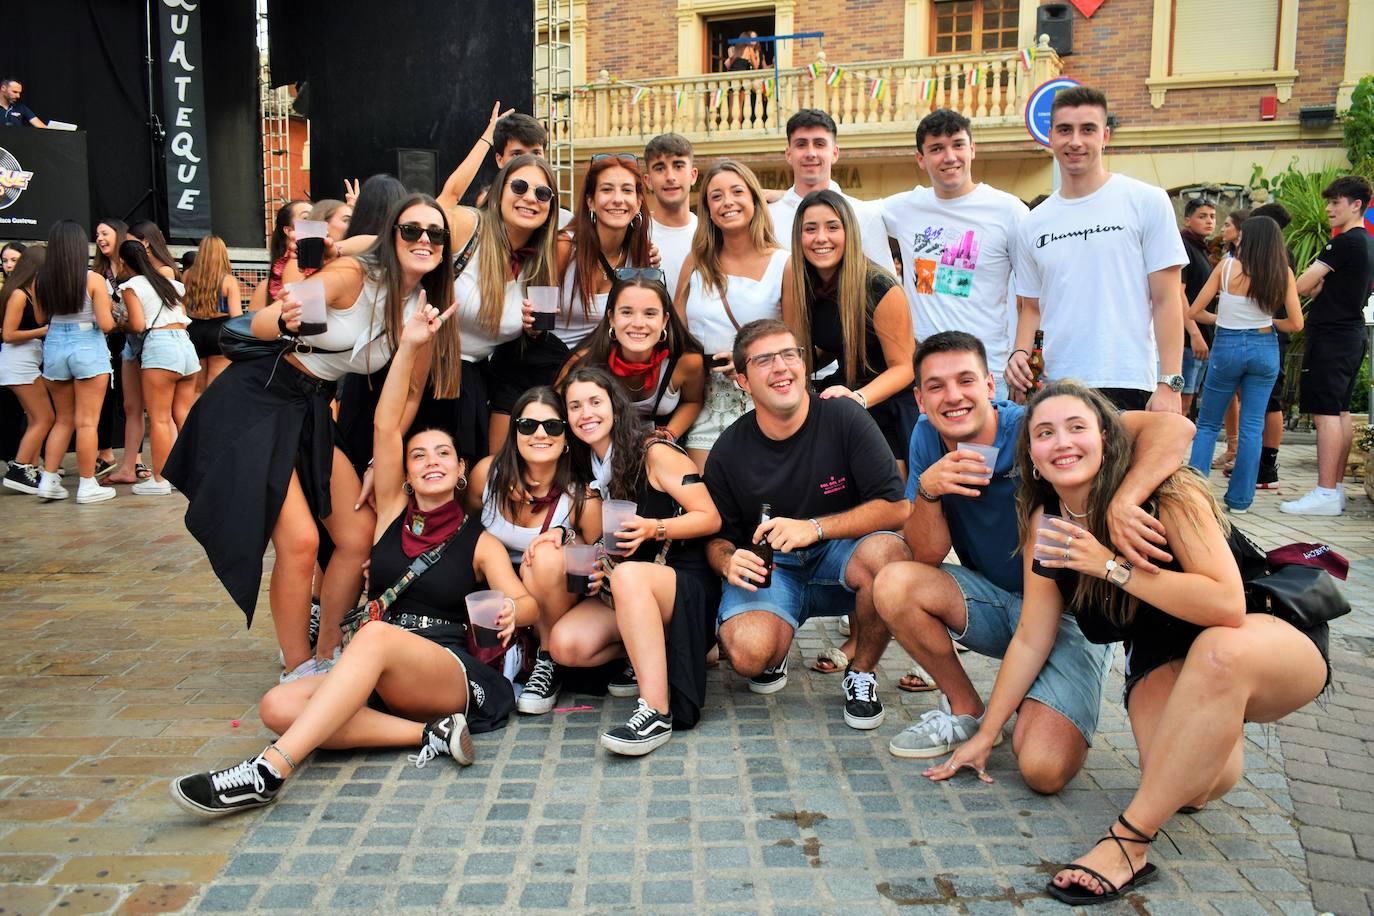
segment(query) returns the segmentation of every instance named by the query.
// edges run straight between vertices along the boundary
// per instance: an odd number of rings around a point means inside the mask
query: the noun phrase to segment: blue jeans
[[[1246,509],[1252,504],[1258,470],[1266,405],[1279,371],[1279,348],[1277,335],[1272,327],[1261,329],[1236,329],[1218,328],[1212,346],[1199,412],[1196,435],[1189,464],[1205,476],[1209,473],[1214,449],[1227,407],[1237,390],[1240,395],[1239,436],[1236,459],[1224,500],[1229,509]]]

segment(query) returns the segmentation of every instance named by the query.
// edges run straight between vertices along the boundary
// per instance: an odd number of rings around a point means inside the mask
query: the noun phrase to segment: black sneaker
[[[471,734],[464,715],[460,713],[456,713],[425,725],[423,732],[420,751],[414,755],[409,755],[407,759],[418,768],[424,768],[429,761],[441,755],[449,755],[462,766],[469,766],[475,762],[475,750],[472,743]]]
[[[749,679],[749,689],[756,694],[770,694],[781,690],[787,685],[787,659],[785,658],[776,666],[765,668],[763,672],[757,676]]]
[[[670,715],[661,714],[641,698],[635,712],[625,724],[614,728],[602,734],[599,743],[609,751],[626,756],[640,756],[648,754],[669,740],[672,735],[672,720]]]
[[[608,684],[608,691],[613,697],[625,698],[638,696],[639,688],[633,665],[627,662],[621,673],[613,677]]]
[[[1268,490],[1275,490],[1279,489],[1279,484],[1278,467],[1277,463],[1271,464],[1267,464],[1261,463],[1258,472],[1256,486],[1257,489]]]
[[[535,715],[545,714],[551,711],[556,703],[560,687],[560,679],[556,665],[546,651],[541,650],[537,653],[534,667],[516,704],[518,712]]]
[[[226,769],[184,776],[172,781],[170,791],[174,800],[185,809],[202,817],[210,818],[273,804],[285,781],[278,772],[260,756]]]
[[[39,477],[37,469],[33,466],[16,463],[11,463],[6,473],[0,482],[3,486],[25,494],[34,495],[38,493]]]
[[[876,693],[876,677],[874,673],[855,671],[851,667],[846,669],[843,685],[845,696],[844,718],[847,725],[854,729],[865,730],[875,729],[881,725],[885,716],[885,710]]]

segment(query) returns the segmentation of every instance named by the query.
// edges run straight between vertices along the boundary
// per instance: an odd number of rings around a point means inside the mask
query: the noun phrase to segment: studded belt
[[[386,622],[410,630],[441,626],[457,626],[464,627],[465,625],[458,621],[408,613],[402,613],[389,616]]]

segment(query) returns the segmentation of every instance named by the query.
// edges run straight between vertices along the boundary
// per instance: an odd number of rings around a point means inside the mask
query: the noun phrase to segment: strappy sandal
[[[830,647],[821,651],[811,667],[814,671],[825,674],[832,674],[845,671],[851,661],[839,647]]]
[[[138,462],[135,467],[135,476],[140,480],[147,480],[153,478],[153,471],[148,466]]]
[[[1083,872],[1095,879],[1105,891],[1096,893],[1076,881],[1068,887],[1059,887],[1052,879],[1047,884],[1046,889],[1050,896],[1061,902],[1074,906],[1087,906],[1100,904],[1119,899],[1123,894],[1152,881],[1158,877],[1158,868],[1152,863],[1146,863],[1138,872],[1134,867],[1124,845],[1128,842],[1150,846],[1156,837],[1148,836],[1119,815],[1116,822],[1136,836],[1120,836],[1110,831],[1094,845],[1098,845],[1109,840],[1114,841],[1132,871],[1132,877],[1119,887],[1099,872],[1085,865],[1070,863],[1063,866],[1059,872],[1073,870]],[[1172,839],[1165,834],[1172,844]]]
[[[904,691],[916,693],[937,690],[938,686],[934,679],[920,664],[913,661],[911,666],[898,682],[898,688]],[[914,686],[908,683],[908,679],[914,679],[920,683]]]

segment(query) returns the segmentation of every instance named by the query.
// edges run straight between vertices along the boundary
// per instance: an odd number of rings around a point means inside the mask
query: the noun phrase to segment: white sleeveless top
[[[507,549],[512,562],[518,564],[531,543],[541,532],[542,517],[538,526],[526,527],[516,525],[501,515],[491,492],[491,484],[489,479],[483,491],[483,505],[481,517],[484,529],[498,539]],[[570,517],[572,501],[566,493],[559,497],[549,528],[557,526],[574,527]]]
[[[787,249],[777,249],[773,253],[762,278],[758,280],[734,275],[727,275],[727,297],[735,319],[741,327],[753,320],[768,318],[781,318],[781,297],[784,267],[790,255]],[[689,330],[703,345],[707,355],[732,350],[737,328],[727,315],[717,290],[706,290],[701,271],[692,270],[685,309]]]
[[[505,293],[499,324],[494,335],[477,321],[481,306],[479,276],[480,246],[476,246],[466,268],[454,283],[455,300],[458,305],[456,316],[459,322],[462,339],[462,360],[469,362],[478,362],[488,357],[497,346],[517,338],[523,331],[523,317],[524,281],[520,279],[508,281],[505,285]]]
[[[584,314],[581,296],[576,284],[577,269],[573,264],[565,273],[562,286],[561,303],[562,311],[552,332],[556,336],[572,351],[578,349],[591,332],[596,327],[604,313],[609,293],[595,293],[590,314]]]
[[[669,417],[675,411],[681,400],[681,390],[672,386],[671,377],[676,367],[676,363],[666,361],[662,364],[663,374],[653,392],[648,398],[633,402],[634,410],[651,425],[659,418]],[[654,403],[658,398],[657,411],[654,413]],[[660,391],[662,391],[662,397],[658,400]]]
[[[1269,327],[1273,322],[1273,317],[1265,312],[1253,298],[1231,293],[1228,290],[1232,271],[1237,262],[1234,258],[1227,258],[1223,263],[1216,324],[1219,328],[1234,329],[1255,329]]]
[[[337,380],[347,373],[369,374],[385,366],[391,358],[392,349],[386,333],[385,308],[387,291],[383,283],[366,276],[357,300],[347,309],[327,309],[327,329],[323,334],[301,337],[302,343],[323,350],[342,350],[337,353],[297,351],[295,355],[302,365],[314,376],[325,381]],[[402,319],[407,320],[418,306],[419,285],[405,299]]]
[[[140,275],[132,278],[120,284],[119,289],[123,291],[132,290],[140,303],[144,314],[145,327],[149,329],[177,324],[188,324],[189,320],[183,309],[182,300],[164,303],[148,279]],[[186,288],[180,281],[169,280],[177,294],[184,297]]]

